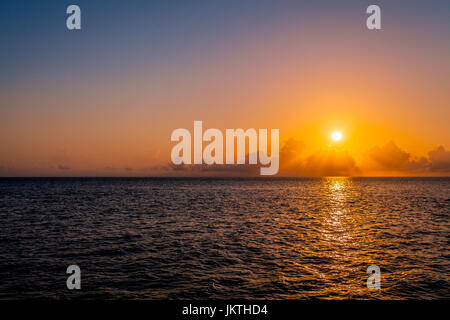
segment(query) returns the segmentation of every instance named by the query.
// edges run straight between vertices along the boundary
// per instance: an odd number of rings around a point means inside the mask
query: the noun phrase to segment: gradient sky
[[[428,175],[430,166],[439,169],[431,174],[447,174],[450,170],[450,78],[450,1],[232,1],[0,1],[0,176],[166,175],[171,150],[170,133],[177,128],[192,128],[194,120],[202,120],[205,128],[280,128],[281,146],[301,145],[301,151],[283,149],[291,159],[302,153],[303,168],[292,173],[322,172],[311,163],[329,159],[330,135],[333,130],[341,130],[345,136],[340,146],[331,146],[344,167],[353,162],[350,174],[368,175]],[[69,4],[79,4],[82,12],[82,31],[70,31],[65,28],[66,9]],[[382,11],[382,31],[370,31],[365,27],[366,9],[369,4],[379,4]],[[386,162],[397,157],[400,164]],[[420,161],[430,162],[421,168]]]

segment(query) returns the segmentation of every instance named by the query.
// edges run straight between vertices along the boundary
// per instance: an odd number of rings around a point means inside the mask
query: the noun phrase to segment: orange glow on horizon
[[[0,176],[14,175],[141,176],[185,174],[180,171],[173,171],[170,165],[170,133],[177,128],[191,127],[194,119],[202,120],[207,128],[276,128],[280,130],[280,175],[399,175],[450,175],[450,133],[448,123],[450,117],[448,81],[448,57],[440,39],[418,32],[412,40],[408,32],[393,28],[389,35],[378,33],[376,37],[346,26],[306,21],[312,28],[300,27],[294,18],[272,29],[249,35],[240,34],[227,43],[218,43],[207,48],[153,65],[143,63],[131,70],[119,69],[57,82],[59,74],[55,78],[32,79],[1,94],[0,118]],[[429,49],[437,46],[442,52]],[[342,134],[333,137],[336,129]]]

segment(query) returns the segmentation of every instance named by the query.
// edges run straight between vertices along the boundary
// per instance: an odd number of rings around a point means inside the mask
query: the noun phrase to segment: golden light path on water
[[[370,248],[374,240],[365,225],[365,219],[370,216],[370,212],[365,212],[357,203],[361,199],[360,188],[351,177],[326,177],[321,180],[318,198],[320,198],[321,206],[317,221],[319,239],[315,246],[315,252],[320,258],[329,260],[334,262],[327,264],[327,269],[317,268],[320,270],[318,276],[327,283],[316,295],[331,298],[362,296],[367,293],[366,281],[368,276],[365,272],[367,267],[372,261],[376,261],[372,255]],[[378,296],[380,291],[373,291],[371,295]]]

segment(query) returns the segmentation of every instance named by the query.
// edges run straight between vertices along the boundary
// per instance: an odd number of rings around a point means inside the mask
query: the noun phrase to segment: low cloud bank
[[[450,175],[450,153],[442,145],[428,152],[428,157],[416,157],[397,146],[395,142],[391,141],[382,146],[377,146],[370,149],[362,160],[357,162],[351,154],[347,151],[334,148],[325,149],[309,155],[305,152],[306,147],[305,142],[290,138],[282,146],[280,152],[280,170],[278,176],[303,176],[307,177],[326,176],[394,176],[435,175]],[[169,175],[208,176],[259,176],[258,166],[252,165],[188,165],[176,166],[171,164],[165,167],[164,172]]]
[[[306,154],[306,147],[305,142],[290,138],[282,144],[279,155],[279,173],[275,176],[308,177],[333,176],[450,176],[450,150],[447,150],[441,145],[428,152],[426,157],[417,157],[399,147],[394,141],[390,141],[384,145],[374,147],[368,150],[364,156],[358,161],[347,151],[337,148],[329,148],[310,154]],[[82,169],[72,165],[68,159],[65,163],[59,163],[45,167],[20,168],[10,164],[0,163],[0,176],[6,177],[11,176],[135,176],[139,177],[148,176],[187,177],[191,176],[220,177],[260,177],[261,164],[251,165],[247,164],[239,165],[175,165],[171,163],[145,167],[131,167],[127,166],[117,167],[107,166],[96,169]]]
[[[385,145],[381,147],[374,147],[369,151],[368,156],[364,163],[365,171],[372,172],[381,172],[406,174],[415,175],[438,175],[441,173],[447,176],[450,172],[450,151],[445,150],[444,146],[440,146],[428,152],[428,157],[416,157],[398,147],[392,140]]]

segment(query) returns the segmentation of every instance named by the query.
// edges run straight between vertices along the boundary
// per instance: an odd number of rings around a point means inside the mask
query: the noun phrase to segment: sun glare
[[[332,140],[338,142],[336,141],[340,141],[342,138],[342,133],[339,131],[334,131],[331,136]]]

